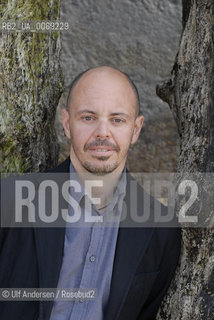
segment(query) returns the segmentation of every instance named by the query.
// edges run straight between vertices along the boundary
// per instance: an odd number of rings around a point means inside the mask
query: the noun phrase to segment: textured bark
[[[0,156],[1,170],[5,172],[18,172],[41,171],[57,163],[58,150],[54,126],[55,112],[62,89],[62,75],[59,65],[59,57],[60,45],[58,32],[47,33],[29,32],[18,32],[8,33],[2,32],[0,39],[0,148],[1,151]],[[5,21],[10,20],[29,21],[56,20],[59,16],[59,0],[51,0],[47,1],[39,0],[18,0],[14,1],[10,0],[6,1],[2,0],[0,4],[0,19]]]
[[[179,51],[177,55],[171,78],[168,82],[157,88],[157,93],[164,101],[168,102],[175,119],[180,137],[180,154],[178,166],[178,172],[183,175],[196,172],[214,172],[214,166],[214,53],[214,5],[213,0],[194,0],[186,2],[183,12],[183,32],[181,38]],[[181,260],[174,280],[158,314],[157,319],[214,320],[214,232],[213,227],[199,229],[183,228],[183,244]],[[198,215],[203,214],[201,208],[209,206],[210,215],[214,216],[213,193],[213,181],[209,183],[202,180],[203,188],[206,192],[208,203],[199,198],[194,209]]]

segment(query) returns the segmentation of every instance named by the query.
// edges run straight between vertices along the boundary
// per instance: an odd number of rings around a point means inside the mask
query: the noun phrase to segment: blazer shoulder
[[[57,166],[48,170],[47,172],[50,173],[67,173],[69,172],[70,162],[70,157],[67,157],[69,158],[65,158],[67,159],[65,160]]]

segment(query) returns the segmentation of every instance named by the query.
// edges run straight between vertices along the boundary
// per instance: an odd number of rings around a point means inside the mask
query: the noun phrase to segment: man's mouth
[[[97,155],[104,155],[102,154],[108,155],[112,154],[114,150],[112,148],[106,147],[102,147],[98,146],[100,147],[95,147],[89,148],[89,150],[92,154]]]
[[[108,152],[110,150],[102,149],[91,149],[98,152]]]
[[[107,160],[114,154],[115,150],[113,147],[104,145],[102,146],[93,146],[89,147],[88,151],[89,151],[92,157],[102,160]]]
[[[90,150],[100,152],[104,152],[113,151],[113,149],[108,147],[102,147],[98,146],[100,147],[93,147],[88,150]]]
[[[115,152],[119,152],[119,147],[112,143],[107,140],[108,139],[103,140],[97,139],[97,140],[92,142],[85,145],[84,150],[84,151],[88,151],[94,156],[100,156],[100,157],[104,156],[108,157],[112,155]]]

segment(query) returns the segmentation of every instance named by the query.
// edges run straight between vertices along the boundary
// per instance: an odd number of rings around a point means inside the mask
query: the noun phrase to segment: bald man
[[[68,219],[62,228],[43,229],[35,228],[16,231],[16,245],[11,234],[4,243],[11,256],[16,250],[16,258],[12,265],[4,256],[10,276],[1,281],[1,287],[31,287],[67,289],[79,288],[83,290],[90,290],[96,299],[75,299],[70,301],[57,298],[53,301],[28,302],[15,304],[3,303],[0,314],[1,319],[101,320],[150,320],[154,319],[163,298],[169,286],[177,265],[180,251],[180,231],[175,228],[162,228],[140,227],[131,220],[133,205],[130,198],[130,186],[133,179],[127,171],[125,165],[130,145],[137,141],[143,124],[144,116],[139,114],[139,96],[135,85],[127,75],[116,69],[105,66],[87,70],[76,77],[71,86],[68,98],[67,108],[62,111],[63,126],[66,136],[71,140],[70,157],[51,172],[60,173],[67,172],[80,188],[76,191],[74,187],[71,191],[73,202],[78,205],[80,214],[78,221],[71,221],[74,215],[71,202],[68,211]],[[141,215],[145,209],[143,189],[137,184],[136,195],[136,207]],[[150,196],[148,210],[153,214],[156,201]],[[162,206],[162,211],[166,213],[166,208]]]

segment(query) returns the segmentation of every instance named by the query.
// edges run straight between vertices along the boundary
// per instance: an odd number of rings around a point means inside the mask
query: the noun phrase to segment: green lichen
[[[1,19],[6,20],[20,20],[18,21],[26,20],[30,20],[34,21],[41,20],[54,20],[58,18],[59,18],[59,7],[60,3],[59,0],[50,1],[32,0],[18,0],[14,1],[10,0],[8,1],[3,1],[1,5],[0,4],[1,14]]]
[[[0,156],[1,170],[9,172],[19,172],[37,170],[43,170],[47,167],[56,163],[57,159],[57,149],[55,132],[53,131],[55,112],[62,89],[62,74],[59,64],[58,32],[51,33],[19,32],[12,33],[2,33],[0,48],[0,132]],[[23,1],[3,1],[0,6],[1,14],[1,19],[24,20],[54,20],[59,18],[59,0],[51,1],[36,0],[36,1],[27,0]]]

